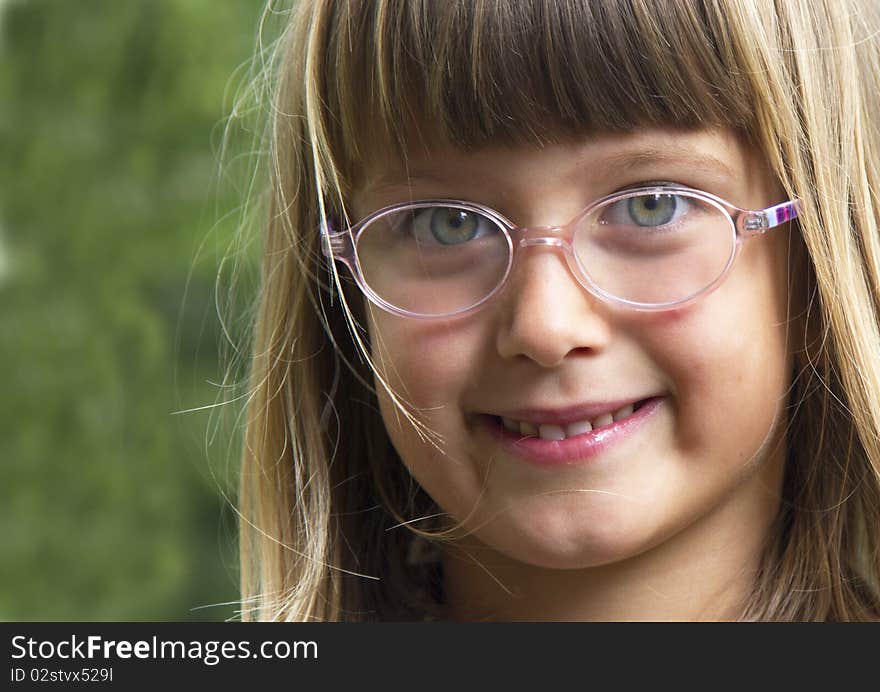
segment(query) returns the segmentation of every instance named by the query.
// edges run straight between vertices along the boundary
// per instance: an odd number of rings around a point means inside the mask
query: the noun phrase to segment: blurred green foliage
[[[235,230],[237,199],[217,185],[219,140],[236,70],[251,54],[263,1],[169,0],[16,0],[0,3],[0,368],[0,620],[216,620],[234,617],[235,605],[201,607],[237,599],[236,520],[223,495],[234,501],[235,446],[210,437],[210,413],[172,414],[215,402],[224,366],[217,356],[221,337],[213,300],[217,263]]]

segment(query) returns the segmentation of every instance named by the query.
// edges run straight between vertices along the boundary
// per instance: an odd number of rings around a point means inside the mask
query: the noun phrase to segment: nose
[[[507,358],[525,357],[547,368],[558,366],[568,355],[599,352],[605,348],[611,337],[610,315],[608,306],[587,291],[572,273],[561,245],[548,237],[545,242],[524,242],[518,249],[509,282],[500,300],[501,317],[496,339],[496,347],[501,356]]]

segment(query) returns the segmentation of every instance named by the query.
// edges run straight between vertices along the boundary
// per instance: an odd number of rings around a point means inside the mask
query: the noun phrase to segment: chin
[[[524,522],[497,521],[476,532],[477,538],[489,548],[515,561],[546,569],[583,569],[603,566],[631,558],[649,549],[660,541],[642,526],[637,526],[630,519],[617,522],[596,520],[589,517],[579,518],[567,513],[562,515]]]

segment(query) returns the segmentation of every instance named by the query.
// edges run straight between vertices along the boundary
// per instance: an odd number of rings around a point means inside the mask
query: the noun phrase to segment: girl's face
[[[520,250],[506,288],[483,308],[464,318],[424,321],[392,315],[367,304],[372,356],[389,384],[444,441],[442,453],[418,434],[377,382],[381,412],[391,440],[407,468],[440,507],[470,532],[463,544],[487,557],[550,568],[577,568],[606,565],[651,551],[693,545],[724,551],[727,544],[759,543],[777,510],[784,463],[785,404],[792,366],[788,341],[788,224],[745,243],[729,275],[717,289],[681,309],[650,313],[612,307],[583,290],[557,248],[536,246]],[[644,130],[632,135],[599,136],[573,144],[463,151],[450,148],[408,160],[405,171],[389,164],[369,170],[353,201],[358,217],[396,202],[430,198],[464,199],[491,207],[521,227],[565,224],[595,199],[638,184],[669,182],[704,190],[745,209],[762,209],[786,199],[761,156],[732,132]],[[536,424],[580,414],[571,407],[616,405],[653,399],[599,449],[555,459],[520,451],[499,436],[499,416]],[[609,422],[591,412],[594,428]]]

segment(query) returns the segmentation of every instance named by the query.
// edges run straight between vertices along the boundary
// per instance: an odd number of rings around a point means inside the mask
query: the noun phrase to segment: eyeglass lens
[[[670,193],[638,193],[617,197],[591,210],[573,223],[572,258],[585,279],[607,294],[626,301],[654,305],[677,302],[702,291],[723,273],[735,249],[735,231],[729,214],[713,200],[680,192]],[[473,207],[451,203],[447,206],[412,205],[381,215],[360,230],[356,248],[363,280],[380,298],[399,309],[422,315],[447,315],[472,307],[492,293],[503,279],[512,260],[513,242],[502,224]]]

